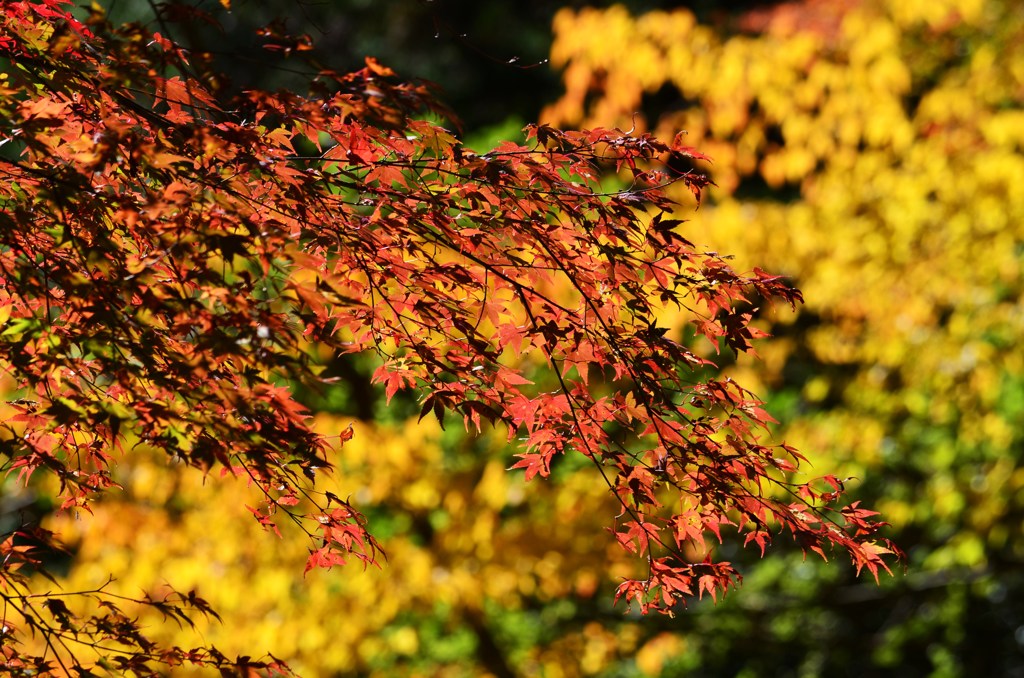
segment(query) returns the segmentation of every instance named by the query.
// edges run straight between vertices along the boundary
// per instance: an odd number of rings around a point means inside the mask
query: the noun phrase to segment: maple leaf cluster
[[[110,468],[139,447],[161,450],[169,460],[248,479],[263,495],[252,515],[272,531],[283,514],[301,526],[312,540],[307,570],[356,560],[375,565],[382,553],[355,506],[312,485],[315,475],[329,471],[340,443],[318,435],[293,392],[331,387],[312,355],[375,352],[382,358],[374,377],[390,397],[407,388],[420,393],[423,415],[453,415],[475,430],[488,421],[522,443],[514,465],[527,477],[547,476],[559,455],[584,454],[620,505],[608,527],[622,547],[645,563],[646,576],[621,584],[617,595],[647,611],[670,612],[689,596],[725,593],[740,577],[704,540],[731,525],[763,551],[774,535],[789,530],[803,548],[823,555],[837,547],[875,575],[895,548],[875,535],[881,524],[870,511],[838,507],[839,485],[821,491],[789,480],[801,457],[794,449],[759,442],[770,419],[754,396],[732,381],[702,377],[710,362],[657,326],[658,315],[671,308],[714,345],[747,352],[760,333],[751,325],[754,304],[775,298],[795,305],[800,293],[762,271],[739,275],[717,254],[702,252],[682,236],[662,187],[682,181],[699,199],[704,175],[667,169],[670,158],[700,156],[694,149],[616,130],[562,131],[541,124],[528,127],[526,144],[505,143],[486,153],[473,152],[425,114],[448,115],[425,84],[404,81],[372,59],[357,73],[318,72],[310,95],[250,91],[224,103],[176,44],[137,26],[113,28],[97,12],[84,24],[73,19],[59,0],[9,3],[0,24],[0,56],[12,64],[0,82],[0,365],[11,384],[10,417],[0,427],[0,470],[24,484],[41,475],[56,479],[61,510],[81,510],[115,486]],[[94,664],[141,672],[155,662],[250,666],[249,657],[230,662],[214,650],[156,650],[102,589],[85,593],[108,611],[76,614],[57,597],[33,593],[19,568],[37,565],[21,531],[4,536],[0,581],[4,606],[4,662],[27,671],[85,665],[83,646],[95,650]],[[192,593],[140,600],[180,621],[189,609],[210,613]],[[24,657],[8,639],[28,631],[48,638],[45,654]],[[627,189],[601,193],[597,181],[604,170],[626,176]],[[531,380],[529,357],[542,358],[550,384]]]

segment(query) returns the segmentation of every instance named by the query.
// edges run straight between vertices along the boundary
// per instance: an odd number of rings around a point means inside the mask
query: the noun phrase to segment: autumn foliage
[[[217,476],[243,477],[262,494],[250,513],[271,532],[285,517],[310,537],[307,570],[347,563],[381,564],[383,551],[356,505],[314,483],[333,468],[348,435],[324,438],[293,394],[333,388],[322,372],[324,356],[375,352],[387,397],[413,390],[423,416],[475,430],[492,425],[517,446],[514,469],[545,478],[563,455],[584,455],[619,507],[606,518],[611,537],[643,564],[643,576],[622,582],[615,597],[642,611],[671,612],[691,596],[719,596],[739,582],[739,572],[715,555],[715,543],[736,537],[762,552],[774,537],[788,532],[802,549],[827,557],[836,549],[876,576],[894,553],[872,511],[842,503],[843,482],[831,475],[806,484],[793,479],[801,457],[795,449],[764,440],[770,419],[757,398],[732,380],[712,377],[711,350],[751,352],[756,309],[777,300],[794,305],[801,296],[776,275],[735,272],[724,258],[689,243],[662,189],[680,183],[698,200],[709,179],[680,165],[702,155],[680,142],[606,129],[572,132],[531,125],[526,145],[506,143],[487,153],[475,153],[434,120],[450,116],[424,84],[407,82],[371,58],[357,73],[318,72],[307,95],[250,91],[229,100],[217,91],[210,74],[168,39],[134,25],[114,29],[97,13],[83,24],[70,17],[61,1],[7,3],[0,34],[0,55],[8,64],[0,84],[0,361],[12,393],[0,431],[0,470],[20,483],[53,489],[60,511],[82,511],[117,487],[110,469],[143,449]],[[189,650],[156,645],[143,634],[126,605],[148,604],[180,623],[213,611],[194,593],[171,593],[127,602],[104,591],[46,592],[31,588],[29,574],[44,568],[57,538],[28,523],[2,536],[3,662],[14,672],[82,669],[145,673],[161,663],[287,670],[274,659],[228,658],[212,647]],[[683,319],[685,340],[657,325],[666,312]],[[607,192],[598,186],[603,172],[618,176],[627,188]]]
[[[1024,18],[1019,3],[1007,0],[804,0],[759,5],[724,20],[682,8],[633,14],[623,6],[561,11],[555,21],[551,60],[564,74],[566,92],[541,117],[560,125],[633,125],[663,136],[686,128],[690,142],[715,158],[707,169],[716,184],[686,229],[690,239],[733,254],[736,268],[760,266],[794,280],[807,298],[797,313],[766,319],[774,338],[760,347],[763,361],[738,361],[727,373],[765,397],[786,441],[807,452],[815,466],[862,481],[847,483],[850,495],[880,510],[892,524],[888,533],[909,551],[908,575],[871,589],[822,567],[801,580],[782,557],[746,571],[745,588],[771,591],[769,598],[790,600],[784,615],[773,605],[754,615],[753,595],[735,597],[727,613],[688,618],[685,665],[710,674],[771,674],[781,665],[816,674],[868,673],[1002,675],[1021,665],[1021,644],[1015,638],[1024,591],[1016,576],[1024,559],[1020,533],[1024,489],[1024,359],[1021,310],[1024,222]],[[753,636],[776,651],[752,657],[738,652]]]

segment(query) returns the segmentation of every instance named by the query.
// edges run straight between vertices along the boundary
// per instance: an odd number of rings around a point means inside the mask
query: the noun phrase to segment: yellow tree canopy
[[[761,265],[792,277],[808,300],[797,318],[763,318],[778,339],[764,349],[764,363],[733,367],[785,412],[783,435],[819,462],[839,462],[862,497],[877,497],[911,553],[906,597],[883,642],[864,645],[878,662],[899,662],[901,644],[916,636],[924,666],[940,666],[966,655],[999,673],[1016,653],[1012,623],[992,612],[971,642],[950,640],[930,645],[936,637],[963,638],[958,620],[974,604],[991,611],[1022,595],[1013,573],[1024,557],[1020,535],[1024,473],[1021,459],[1024,370],[1022,293],[1024,289],[1024,19],[1018,3],[995,0],[805,0],[762,9],[710,26],[685,9],[634,16],[624,8],[564,10],[556,17],[552,62],[563,70],[566,93],[541,116],[552,123],[615,124],[671,135],[685,129],[688,142],[713,157],[711,202],[690,217],[688,236],[701,245],[736,254],[738,266]],[[947,616],[913,627],[907,621],[926,603]],[[953,596],[953,582],[968,588]]]

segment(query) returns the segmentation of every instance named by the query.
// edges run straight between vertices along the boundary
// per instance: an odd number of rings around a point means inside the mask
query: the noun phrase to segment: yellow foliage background
[[[897,667],[904,648],[922,642],[922,666],[938,675],[959,675],[971,666],[968,655],[987,662],[1004,653],[1020,666],[1020,617],[995,623],[999,637],[965,636],[970,608],[991,616],[1022,594],[1016,571],[1024,560],[1024,471],[1021,461],[1024,403],[1022,264],[1024,249],[1024,15],[1018,3],[993,0],[809,0],[745,14],[731,25],[703,25],[686,9],[633,16],[624,6],[559,12],[551,61],[564,69],[566,94],[541,115],[554,124],[637,126],[667,137],[686,129],[688,143],[715,158],[708,169],[718,185],[710,202],[690,217],[688,238],[735,256],[738,268],[758,266],[791,277],[808,300],[797,318],[765,314],[765,322],[777,337],[762,345],[763,363],[732,365],[738,380],[766,394],[783,424],[778,433],[810,456],[819,468],[835,469],[892,522],[894,538],[910,553],[908,573],[881,601],[905,606],[881,630],[870,661]],[[949,618],[914,627],[927,604],[942,609]],[[946,599],[938,604],[921,591],[934,590]],[[949,592],[965,587],[964,600]]]
[[[645,96],[669,86],[682,103],[648,124],[665,137],[686,129],[689,143],[714,157],[710,171],[718,186],[712,202],[691,217],[689,237],[714,249],[735,254],[738,268],[760,267],[792,277],[808,299],[801,318],[778,317],[780,339],[763,346],[764,363],[735,368],[763,392],[789,384],[786,370],[799,360],[808,363],[798,409],[809,414],[789,420],[784,435],[830,467],[836,459],[858,478],[881,474],[902,452],[895,437],[913,421],[950,429],[949,450],[929,449],[929,474],[916,497],[885,501],[886,514],[899,524],[930,520],[933,512],[961,514],[976,534],[1003,545],[1009,526],[991,530],[1007,510],[1007,492],[971,492],[969,485],[1019,490],[1024,474],[1008,454],[1019,433],[1018,411],[1000,412],[1008,383],[1020,384],[1024,365],[1016,339],[1024,328],[1024,311],[1020,303],[1022,243],[1024,239],[1024,48],[1021,13],[1013,5],[981,1],[827,3],[810,1],[794,18],[780,12],[761,34],[723,37],[682,10],[634,17],[623,7],[558,14],[552,60],[565,68],[567,94],[541,116],[556,123],[631,126]],[[940,558],[970,566],[983,564],[979,549],[963,549]],[[965,470],[963,455],[978,446],[991,450]],[[613,51],[592,36],[614,36],[615,43],[638,47]]]

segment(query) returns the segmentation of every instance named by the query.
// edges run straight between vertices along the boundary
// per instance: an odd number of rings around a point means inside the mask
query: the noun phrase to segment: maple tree
[[[800,293],[758,268],[744,275],[683,237],[665,188],[678,183],[698,200],[709,179],[678,165],[704,156],[681,142],[607,129],[568,133],[543,124],[528,127],[526,144],[505,143],[484,154],[466,148],[430,115],[452,118],[425,84],[403,81],[372,58],[355,74],[319,69],[308,95],[250,91],[225,101],[200,59],[139,25],[109,26],[97,8],[83,24],[58,0],[8,3],[0,34],[0,56],[10,63],[1,80],[0,361],[11,393],[1,431],[2,469],[9,479],[53,491],[59,511],[81,511],[117,488],[111,470],[127,457],[153,451],[176,463],[249,481],[262,499],[248,510],[269,531],[289,521],[309,535],[307,571],[356,561],[378,565],[383,554],[357,507],[316,482],[333,468],[352,429],[330,439],[317,431],[293,393],[329,389],[322,357],[374,352],[381,361],[373,376],[390,399],[409,389],[418,393],[421,416],[479,431],[487,422],[519,442],[516,463],[526,479],[548,476],[563,454],[583,455],[618,505],[607,521],[613,539],[642,565],[643,575],[621,583],[615,597],[640,610],[670,613],[690,596],[719,596],[739,582],[739,573],[713,549],[727,525],[761,553],[783,531],[823,558],[836,548],[876,576],[899,551],[880,535],[875,512],[842,501],[843,482],[832,476],[804,483],[793,477],[802,458],[791,446],[762,443],[771,419],[755,396],[732,380],[710,377],[711,360],[694,341],[677,342],[658,321],[668,313],[717,350],[749,351],[762,333],[751,322],[758,304],[800,302]],[[0,571],[5,668],[20,673],[75,669],[151,673],[156,665],[198,664],[238,670],[288,671],[277,659],[228,658],[213,647],[187,650],[150,641],[125,606],[146,605],[183,624],[214,612],[196,593],[151,593],[129,601],[106,589],[42,593],[32,586],[58,545],[57,536],[29,523],[3,534]],[[308,42],[267,29],[267,48],[299,55]],[[626,189],[602,191],[601,172],[617,174]],[[39,649],[19,650],[32,635],[43,640]]]

